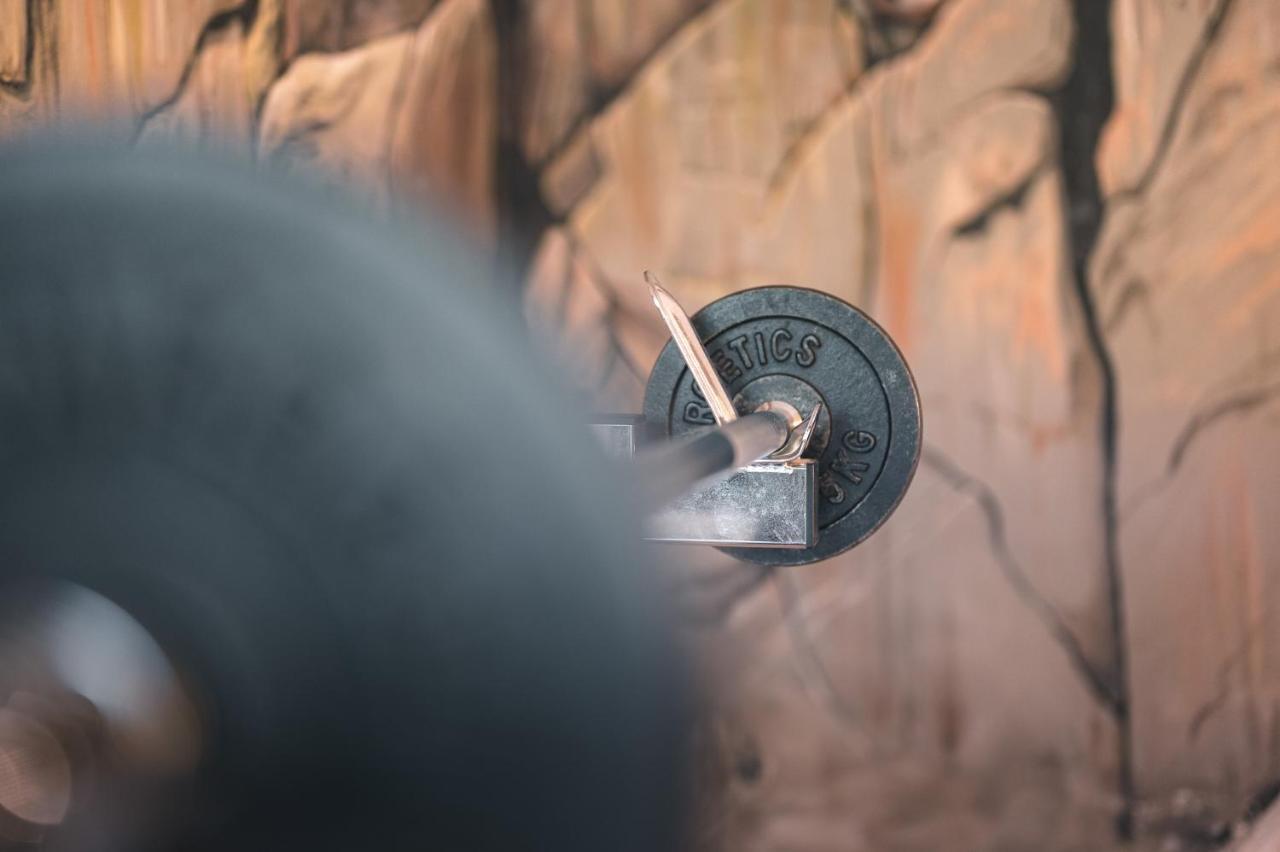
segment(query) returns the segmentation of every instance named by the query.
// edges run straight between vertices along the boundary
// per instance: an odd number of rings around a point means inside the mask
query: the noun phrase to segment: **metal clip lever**
[[[649,271],[645,271],[644,278],[649,287],[651,297],[686,365],[703,392],[717,424],[722,425],[737,420],[738,414],[727,391],[723,385],[688,316],[675,298],[662,287],[656,275]]]
[[[633,453],[648,505],[656,507],[647,520],[648,538],[660,541],[755,547],[806,548],[816,544],[816,473],[814,464],[801,458],[814,433],[821,407],[817,405],[803,421],[793,407],[770,403],[753,412],[739,415],[684,310],[651,273],[644,273],[655,305],[704,395],[718,424],[681,441],[638,450],[637,423],[627,419],[595,424],[598,434],[615,455]]]

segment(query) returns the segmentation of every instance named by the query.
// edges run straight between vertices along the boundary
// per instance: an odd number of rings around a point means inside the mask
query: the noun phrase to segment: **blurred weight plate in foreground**
[[[51,849],[232,848],[368,848],[656,850],[677,846],[684,711],[682,677],[638,539],[583,425],[534,362],[512,310],[491,294],[481,263],[441,221],[396,233],[328,195],[263,172],[165,151],[134,153],[88,144],[48,142],[0,155],[0,596],[11,609],[1,626],[0,698],[63,740],[72,792],[62,803],[56,766],[28,813]],[[85,620],[72,647],[47,648],[48,612],[66,613],[67,591],[134,620],[162,651],[193,715],[186,763],[130,763],[111,736],[112,712],[78,727],[21,707],[93,702],[66,672],[92,670],[112,632]],[[91,760],[76,760],[74,743],[100,744]]]

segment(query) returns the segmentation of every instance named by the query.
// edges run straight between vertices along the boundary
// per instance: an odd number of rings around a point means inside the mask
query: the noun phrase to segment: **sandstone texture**
[[[913,367],[925,409],[925,450],[913,489],[887,526],[851,554],[800,570],[762,573],[712,551],[676,554],[665,568],[708,690],[697,738],[696,849],[741,851],[1200,850],[1250,840],[1246,822],[1280,771],[1280,347],[1280,6],[1273,0],[200,0],[0,0],[0,139],[87,117],[108,120],[122,140],[207,145],[312,174],[365,196],[377,216],[426,200],[461,220],[478,241],[520,262],[527,323],[586,402],[599,411],[638,411],[647,374],[666,337],[642,282],[650,268],[691,311],[742,287],[786,283],[822,289],[859,306],[889,330]]]
[[[139,129],[139,141],[174,140],[187,144],[220,146],[235,151],[246,151],[251,143],[254,106],[246,74],[248,62],[246,36],[243,26],[238,20],[210,34],[189,71],[184,85],[171,101],[145,118]]]
[[[1126,176],[1141,151],[1143,179],[1115,182],[1090,279],[1116,374],[1118,438],[1117,500],[1120,561],[1124,574],[1136,757],[1140,789],[1157,795],[1181,786],[1246,799],[1280,771],[1280,620],[1280,532],[1271,520],[1280,509],[1280,174],[1273,166],[1280,151],[1280,8],[1264,0],[1238,0],[1220,4],[1198,4],[1209,20],[1193,22],[1173,4],[1124,3],[1115,10],[1173,41],[1168,64],[1157,69],[1135,58],[1117,82],[1136,91],[1175,78],[1177,95],[1160,113],[1149,103],[1116,113],[1109,139],[1126,141],[1100,151],[1102,168]]]
[[[260,157],[313,171],[345,185],[354,186],[385,203],[393,196],[431,196],[460,212],[479,234],[491,234],[494,219],[493,200],[494,162],[497,136],[495,36],[488,6],[481,0],[450,0],[437,8],[417,29],[387,36],[346,52],[305,55],[294,61],[268,92],[263,105],[257,149]]]
[[[11,87],[20,86],[25,82],[27,70],[27,49],[29,41],[27,3],[23,0],[3,0],[0,4],[0,20],[4,21],[4,26],[0,31],[0,84]]]
[[[282,54],[287,59],[312,51],[338,51],[350,49],[395,32],[417,28],[438,0],[265,0],[279,6],[279,14],[282,21]]]
[[[708,0],[655,0],[641,4],[617,0],[525,0],[520,4],[523,20],[513,59],[522,82],[510,106],[516,119],[518,142],[526,159],[540,163],[556,152],[594,103],[616,94],[645,61],[681,25],[708,5]]]
[[[75,0],[47,5],[44,13],[50,17],[46,24],[55,35],[59,110],[87,116],[105,115],[122,118],[139,115],[171,99],[178,90],[208,32],[236,15],[239,5],[238,0],[194,0],[184,3],[145,3],[138,0]]]
[[[1009,795],[1016,786],[1002,771],[1033,774],[1067,802],[1060,849],[1110,830],[1104,794],[1115,785],[1120,684],[1109,626],[1102,489],[1100,364],[1090,349],[1068,257],[1054,113],[1047,99],[1028,93],[1060,84],[1070,69],[1072,13],[1067,3],[969,2],[945,7],[911,54],[863,74],[857,39],[838,38],[835,6],[725,2],[688,23],[543,174],[547,196],[567,224],[544,244],[526,297],[539,304],[548,298],[547,270],[581,295],[555,298],[597,305],[589,324],[563,310],[559,336],[598,362],[627,365],[636,408],[642,379],[666,338],[637,273],[652,266],[690,309],[741,287],[784,282],[820,287],[863,307],[886,324],[915,368],[925,407],[927,452],[912,493],[884,530],[855,553],[790,575],[763,579],[706,641],[718,677],[716,721],[727,783],[708,811],[730,815],[715,842],[726,848],[876,849],[913,841],[899,823],[876,824],[884,808],[862,798],[878,776],[961,769],[989,797]],[[953,849],[986,849],[1005,832],[1041,830],[1005,815],[957,815],[948,782],[934,779],[912,793],[944,811],[935,824],[915,827],[918,839],[955,833]],[[709,583],[742,594],[720,568],[706,567],[685,594],[706,599]],[[618,406],[617,383],[593,374],[604,404]],[[732,767],[744,759],[754,768],[744,780]],[[793,75],[793,50],[809,58]],[[1036,754],[1050,769],[1014,756]]]

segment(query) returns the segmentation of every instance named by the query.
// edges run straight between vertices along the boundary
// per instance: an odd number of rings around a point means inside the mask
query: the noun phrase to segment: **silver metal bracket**
[[[816,464],[807,460],[800,463],[761,462],[739,469],[728,477],[699,486],[651,514],[646,521],[646,537],[653,541],[747,547],[805,549],[818,543],[815,516],[816,494]]]
[[[646,539],[659,542],[741,547],[805,549],[817,544],[816,505],[816,463],[805,458],[786,461],[759,460],[702,480],[655,508],[645,520]],[[643,423],[638,417],[603,418],[589,425],[610,457],[631,461],[644,446]]]

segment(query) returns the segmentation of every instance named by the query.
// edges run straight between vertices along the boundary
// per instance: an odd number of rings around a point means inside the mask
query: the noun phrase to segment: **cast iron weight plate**
[[[724,551],[744,561],[779,566],[806,564],[829,558],[858,544],[878,528],[899,503],[913,478],[920,450],[922,417],[914,381],[901,353],[883,329],[858,309],[828,294],[803,288],[771,286],[737,292],[708,305],[691,319],[738,411],[744,413],[769,400],[786,401],[805,414],[819,401],[825,406],[808,455],[818,459],[818,545],[802,551],[723,547]],[[644,414],[659,435],[677,437],[715,422],[674,343],[669,340],[655,364],[646,388]]]

